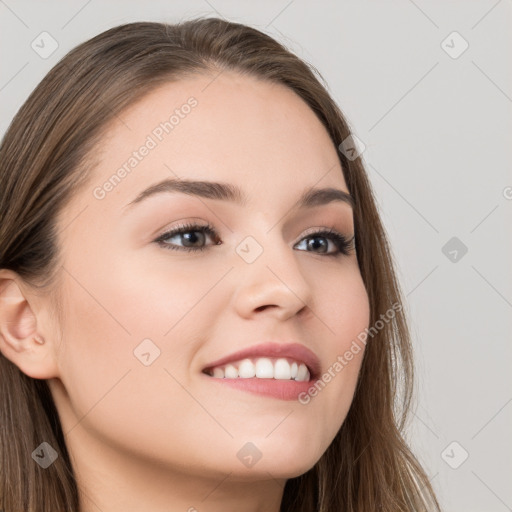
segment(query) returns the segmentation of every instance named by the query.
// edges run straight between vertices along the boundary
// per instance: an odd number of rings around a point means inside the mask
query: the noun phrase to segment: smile
[[[292,380],[301,382],[310,380],[310,373],[306,364],[300,361],[287,358],[274,358],[262,357],[260,358],[246,358],[239,361],[233,362],[223,365],[205,369],[204,373],[214,378],[233,379],[239,378],[244,379],[252,378],[263,379]]]

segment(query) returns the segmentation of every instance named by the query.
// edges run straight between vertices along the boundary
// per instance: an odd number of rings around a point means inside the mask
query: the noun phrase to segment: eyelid
[[[188,221],[183,223],[167,229],[165,230],[152,241],[154,242],[158,242],[167,238],[174,236],[183,232],[194,231],[203,231],[210,235],[213,238],[218,238],[218,233],[215,227],[208,222],[206,223],[200,223],[196,221]]]

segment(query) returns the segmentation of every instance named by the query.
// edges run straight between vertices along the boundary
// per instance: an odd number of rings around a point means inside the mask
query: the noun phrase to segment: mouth
[[[302,393],[306,393],[314,381],[318,379],[321,372],[320,360],[309,348],[297,343],[286,344],[273,342],[268,342],[239,351],[209,364],[203,368],[202,373],[209,381],[221,384],[240,391],[285,400],[297,400]]]
[[[312,371],[305,362],[291,358],[260,357],[258,358],[246,358],[226,364],[209,367],[202,372],[211,377],[222,379],[268,379],[303,382],[310,381],[312,376]]]

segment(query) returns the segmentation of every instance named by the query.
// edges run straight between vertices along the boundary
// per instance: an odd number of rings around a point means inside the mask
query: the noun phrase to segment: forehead
[[[331,186],[347,190],[336,149],[325,128],[307,104],[296,94],[285,86],[224,70],[220,75],[199,75],[164,84],[118,115],[108,128],[97,152],[99,164],[93,171],[92,188],[111,182],[106,200],[102,202],[102,207],[109,205],[121,208],[129,202],[144,188],[165,178],[190,178],[234,183],[246,191],[248,196],[267,202],[280,201],[284,195],[298,196],[306,186]],[[90,200],[92,190],[87,190]]]

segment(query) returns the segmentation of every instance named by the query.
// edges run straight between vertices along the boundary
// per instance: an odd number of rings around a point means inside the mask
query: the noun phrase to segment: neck
[[[139,457],[133,453],[120,453],[113,447],[91,438],[78,426],[66,441],[72,462],[80,497],[80,505],[79,512],[139,512],[144,509],[153,512],[246,512],[279,512],[286,480],[274,478],[268,473],[254,476],[250,479],[246,476],[242,477],[233,472],[221,473],[212,469],[208,471],[205,467],[190,467],[185,464],[180,468],[166,466],[162,462]]]

